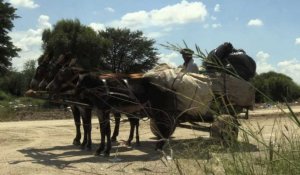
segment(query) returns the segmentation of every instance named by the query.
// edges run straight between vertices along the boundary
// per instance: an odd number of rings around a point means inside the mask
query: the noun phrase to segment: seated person
[[[199,73],[199,71],[198,67],[194,61],[192,57],[193,57],[193,53],[195,53],[190,49],[187,48],[183,49],[179,52],[181,53],[184,60],[184,62],[182,66],[182,70],[186,71],[184,72]]]

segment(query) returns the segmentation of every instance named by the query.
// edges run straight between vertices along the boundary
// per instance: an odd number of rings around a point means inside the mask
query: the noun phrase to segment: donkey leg
[[[91,121],[91,109],[85,109],[84,115],[85,121],[86,137],[87,141],[86,139],[86,145],[85,145],[87,149],[87,150],[91,150],[92,143],[91,134],[91,128],[92,130]]]
[[[101,112],[99,112],[98,117],[100,127],[100,131],[101,139],[99,147],[96,151],[95,154],[96,156],[101,154],[103,151],[105,147],[105,125],[104,118],[104,114],[101,110]]]
[[[135,123],[133,122],[135,122],[133,117],[132,116],[128,116],[128,117],[130,124],[130,132],[128,140],[127,139],[126,145],[130,146],[131,144],[132,139],[133,141],[135,127]]]
[[[87,129],[88,135],[87,150],[89,150],[89,152],[92,148],[92,140],[91,133],[92,129],[91,116],[92,118],[91,114],[91,110],[89,110],[88,118],[89,122]]]
[[[81,149],[85,149],[85,147],[87,143],[87,135],[88,133],[87,128],[87,124],[85,119],[84,118],[83,116],[83,128],[84,132],[83,136],[84,134],[83,140],[80,146]]]
[[[80,116],[80,112],[78,108],[74,106],[71,107],[74,120],[76,129],[76,135],[74,139],[73,140],[73,145],[80,145],[81,133],[80,129],[81,123]]]
[[[139,146],[140,146],[139,132],[139,121],[140,119],[139,118],[135,118],[135,121],[136,125],[135,123],[136,129],[136,145]]]
[[[110,123],[109,116],[109,112],[107,112],[104,114],[105,122],[104,120],[105,126],[105,131],[107,132],[105,132],[107,140],[106,149],[104,152],[104,156],[107,157],[109,157],[112,145],[111,147],[111,132]]]
[[[113,134],[111,138],[112,143],[113,142],[116,142],[117,141],[117,137],[119,134],[119,130],[120,124],[121,114],[119,113],[114,113],[115,121],[115,125]]]

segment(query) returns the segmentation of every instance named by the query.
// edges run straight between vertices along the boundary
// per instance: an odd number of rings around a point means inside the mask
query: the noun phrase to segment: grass
[[[273,119],[273,126],[265,126],[258,123],[255,125],[245,122],[240,126],[235,126],[239,128],[239,141],[225,146],[220,140],[213,139],[199,138],[188,140],[183,143],[170,142],[167,149],[171,149],[175,150],[172,162],[171,171],[172,174],[219,174],[246,175],[252,174],[257,175],[289,174],[293,175],[300,174],[300,138],[299,133],[300,121],[289,105],[284,106],[290,110],[287,113],[283,112],[282,107],[278,107],[282,112],[285,117],[278,117]],[[205,53],[201,52],[200,48],[196,46],[197,53],[195,56],[205,60]],[[180,46],[169,44],[164,46],[169,49],[177,51],[180,50]],[[271,134],[270,136],[264,134],[266,127],[271,127]],[[254,87],[260,94],[261,92]]]
[[[11,121],[22,120],[23,117],[18,116],[21,111],[23,116],[26,113],[38,112],[39,111],[44,111],[50,108],[51,106],[48,101],[26,97],[18,97],[12,96],[2,91],[0,91],[0,122],[7,121]],[[38,118],[33,118],[36,119]]]
[[[219,174],[246,175],[251,174],[258,175],[262,174],[266,175],[281,174],[300,174],[300,137],[296,131],[299,130],[298,126],[294,124],[286,127],[286,121],[289,118],[285,118],[285,120],[275,119],[272,126],[273,130],[271,136],[264,135],[265,128],[261,127],[259,123],[255,125],[251,125],[246,122],[240,128],[239,137],[239,141],[231,145],[222,145],[219,140],[208,138],[198,138],[179,143],[171,142],[170,148],[174,150],[174,154],[172,162],[175,165],[172,166],[172,173],[177,174]]]

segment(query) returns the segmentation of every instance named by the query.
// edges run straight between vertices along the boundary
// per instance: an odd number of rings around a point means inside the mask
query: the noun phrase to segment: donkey
[[[48,84],[54,77],[58,71],[60,69],[70,64],[71,58],[69,54],[66,55],[66,56],[62,54],[56,61],[52,58],[47,57],[49,56],[45,56],[43,61],[41,63],[36,69],[36,71],[31,81],[30,85],[30,89],[35,90],[45,90]],[[84,131],[86,131],[85,126],[89,125],[89,124],[86,119],[91,118],[91,110],[89,109],[82,109],[76,106],[72,105],[71,108],[76,128],[76,135],[74,139],[73,140],[73,144],[76,145],[81,145],[81,148],[84,148],[86,146],[88,150],[91,149],[91,143],[87,145],[87,141],[84,140],[82,144],[80,143],[81,137],[81,132],[80,128],[81,124],[81,116],[82,116]]]
[[[45,61],[43,62],[37,67],[33,77],[32,78],[30,83],[29,88],[34,90],[38,90],[40,82],[42,81],[47,74],[48,72],[48,66],[49,62]]]
[[[169,138],[175,129],[176,121],[176,116],[178,116],[179,112],[175,111],[175,107],[173,103],[169,103],[169,100],[174,100],[174,93],[166,91],[164,91],[150,82],[147,78],[143,78],[141,74],[119,75],[121,74],[107,74],[98,76],[87,74],[88,75],[81,76],[76,87],[76,93],[83,97],[87,98],[99,114],[98,116],[100,124],[101,134],[101,142],[95,154],[101,154],[103,151],[105,156],[109,156],[111,148],[111,141],[109,137],[111,132],[108,111],[121,111],[124,113],[133,113],[137,111],[143,111],[144,115],[151,117],[160,139],[156,145],[156,150],[162,150],[165,140]]]
[[[50,91],[50,92],[59,93],[66,92],[66,91],[71,89],[71,92],[78,83],[77,82],[78,78],[80,77],[80,73],[85,72],[84,70],[76,68],[70,67],[65,67],[59,71],[51,83],[49,83],[46,89]],[[138,129],[139,123],[139,119],[131,117],[127,117],[129,118],[130,125],[131,127],[130,131],[130,135],[126,143],[126,145],[131,145],[131,142],[133,138],[134,132],[135,127],[136,129],[136,144],[138,145],[140,144],[139,137]],[[116,123],[113,135],[110,139],[112,140],[110,141],[116,141],[119,133],[120,118],[121,116],[119,112],[120,111],[109,110],[111,111],[107,111],[107,116],[111,112],[114,114]],[[91,142],[91,129],[90,125],[91,121],[91,118],[87,118],[86,121],[87,126],[85,126],[86,128],[85,136],[84,137],[88,144]],[[77,96],[75,92],[75,97],[74,94],[70,95],[74,98],[74,100],[89,104],[92,106],[94,104],[91,104],[89,99],[84,96]],[[90,110],[92,109],[91,107]],[[97,154],[98,155],[101,153]]]

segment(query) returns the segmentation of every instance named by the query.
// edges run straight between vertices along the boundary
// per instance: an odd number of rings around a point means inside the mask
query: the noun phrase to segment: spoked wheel
[[[218,116],[216,120],[212,123],[210,134],[211,138],[215,138],[226,144],[231,144],[237,142],[239,129],[239,125],[237,120],[234,116],[228,115],[221,115],[223,116]]]
[[[167,120],[162,121],[158,121],[155,119],[151,118],[150,121],[150,129],[151,131],[154,135],[155,136],[160,139],[164,135],[166,135],[161,133],[162,132],[169,132],[169,136],[170,136],[174,133],[175,129],[175,125],[173,124],[176,122],[171,122]],[[158,126],[159,125],[161,126]]]

